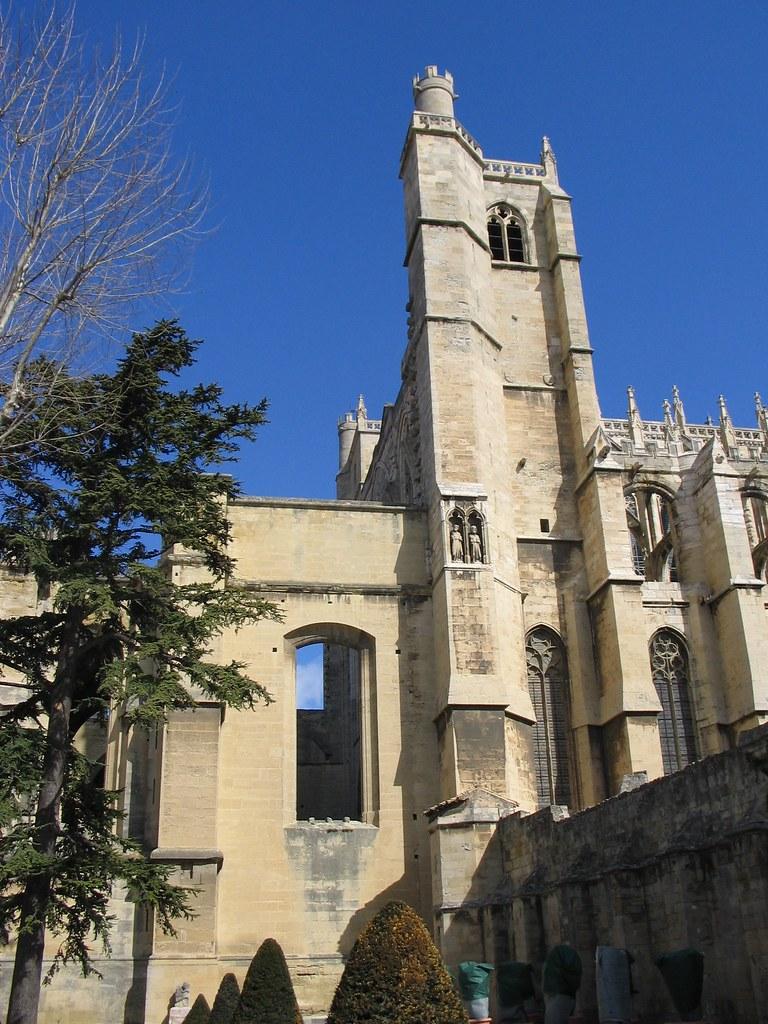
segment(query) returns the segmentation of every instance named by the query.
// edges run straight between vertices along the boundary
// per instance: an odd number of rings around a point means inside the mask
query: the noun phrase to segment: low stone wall
[[[498,889],[475,909],[495,957],[542,963],[546,950],[558,942],[570,942],[583,957],[584,975],[579,1004],[586,1020],[597,1019],[593,961],[597,944],[624,947],[633,954],[636,1016],[645,1024],[677,1019],[654,959],[658,954],[689,946],[699,949],[705,956],[704,1013],[711,1024],[754,1024],[765,1019],[768,988],[768,726],[745,735],[740,748],[696,763],[680,773],[654,781],[568,818],[548,809],[529,816],[511,815],[499,822],[504,877]]]

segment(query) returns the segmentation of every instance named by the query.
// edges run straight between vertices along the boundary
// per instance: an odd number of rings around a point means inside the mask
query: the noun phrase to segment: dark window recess
[[[354,648],[336,644],[315,644],[297,651],[297,821],[311,818],[340,820],[346,817],[360,821],[362,814],[361,729],[361,689],[360,652]]]
[[[654,684],[662,709],[658,722],[662,753],[664,774],[670,774],[683,768],[696,759],[695,730],[689,692],[689,664],[687,650],[681,638],[670,630],[661,630],[654,636],[651,646],[651,665]]]
[[[528,684],[536,720],[533,733],[534,745],[534,767],[539,808],[552,804],[569,805],[571,801],[568,743],[569,725],[569,685],[565,651],[563,644],[553,632],[545,627],[538,627],[527,636],[526,653]]]
[[[491,249],[492,259],[500,261],[505,261],[502,227],[501,223],[491,219],[488,223],[488,228],[489,244]]]
[[[542,533],[548,533],[550,530],[550,524],[548,518],[541,518],[540,521],[540,529]]]
[[[509,255],[508,258],[510,262],[524,262],[524,252],[521,226],[514,221],[507,222],[507,238]]]

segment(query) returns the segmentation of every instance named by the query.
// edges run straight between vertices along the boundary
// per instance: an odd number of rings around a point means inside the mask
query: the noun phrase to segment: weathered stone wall
[[[705,956],[704,1017],[713,1024],[754,1024],[765,1019],[768,988],[768,728],[764,727],[747,736],[739,749],[720,754],[560,821],[549,808],[527,817],[512,815],[499,822],[504,878],[495,894],[475,905],[486,947],[481,954],[541,963],[548,948],[561,941],[572,943],[583,959],[584,977],[579,1002],[587,1020],[595,1013],[594,955],[597,944],[627,948],[635,958],[636,1014],[643,1024],[656,1024],[676,1016],[653,959],[660,954],[689,946],[699,949]]]

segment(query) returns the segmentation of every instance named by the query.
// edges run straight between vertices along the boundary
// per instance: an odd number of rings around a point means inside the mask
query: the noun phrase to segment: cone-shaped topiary
[[[413,909],[403,903],[393,902],[384,907],[367,925],[353,946],[333,1001],[326,1024],[396,1024],[466,1024],[467,1016],[449,975],[425,926]]]
[[[192,1005],[185,1019],[185,1024],[209,1024],[211,1010],[204,995],[199,994]]]
[[[233,1024],[303,1024],[282,949],[275,939],[268,938],[262,944],[254,957],[248,970],[238,1004],[233,1017]]]
[[[240,989],[235,975],[227,972],[222,979],[211,1009],[209,1024],[232,1024],[233,1017],[240,998]]]

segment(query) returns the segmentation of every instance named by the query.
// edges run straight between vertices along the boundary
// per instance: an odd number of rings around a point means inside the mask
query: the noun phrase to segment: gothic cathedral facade
[[[222,974],[233,969],[241,978],[257,945],[270,934],[282,943],[306,1009],[326,1008],[346,953],[369,916],[390,898],[405,899],[430,922],[449,962],[473,956],[440,932],[446,910],[482,893],[482,856],[473,872],[455,867],[446,837],[440,834],[440,810],[470,792],[489,816],[556,805],[579,811],[617,793],[625,776],[645,772],[650,780],[735,745],[740,733],[768,721],[768,413],[756,395],[757,425],[735,428],[722,399],[719,423],[689,424],[676,389],[660,423],[644,421],[630,389],[626,420],[602,419],[596,391],[569,195],[560,186],[556,158],[546,138],[537,165],[489,158],[454,116],[453,78],[431,66],[414,83],[415,106],[402,155],[409,318],[400,392],[381,420],[370,420],[362,401],[339,424],[340,463],[336,501],[242,498],[229,508],[239,581],[277,603],[284,618],[222,637],[215,657],[240,659],[271,692],[275,703],[252,712],[227,712],[215,704],[172,715],[158,735],[133,734],[114,721],[107,740],[106,781],[125,791],[126,829],[198,891],[197,917],[168,939],[138,907],[120,902],[114,964],[101,966],[133,1020],[162,1021],[172,992],[184,979],[211,1002]],[[309,701],[296,692],[307,647],[318,652],[319,691]],[[179,552],[167,570],[184,583],[200,570]],[[90,983],[71,981],[72,1000]]]

